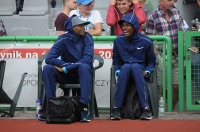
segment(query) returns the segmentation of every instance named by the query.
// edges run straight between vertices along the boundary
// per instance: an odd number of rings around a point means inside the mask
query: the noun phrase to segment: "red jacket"
[[[110,5],[108,10],[107,13],[106,21],[107,25],[112,26],[114,26],[115,31],[115,35],[119,35],[123,33],[120,26],[119,26],[118,22],[123,16],[115,6],[116,5]],[[139,28],[138,32],[142,32],[142,24],[146,22],[147,18],[147,17],[144,11],[140,5],[139,3],[135,3],[130,9],[127,13],[131,13],[135,14],[138,20],[139,24]]]

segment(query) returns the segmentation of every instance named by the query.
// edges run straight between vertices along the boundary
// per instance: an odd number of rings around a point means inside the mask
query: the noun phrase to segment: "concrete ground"
[[[160,116],[159,115],[158,120],[200,120],[200,111],[197,111],[193,112],[180,112],[182,113],[176,112],[164,112],[166,113],[162,116]],[[15,116],[11,118],[12,117],[5,116],[7,117],[0,117],[0,119],[35,119],[36,115],[35,117],[35,111],[16,111],[15,114]],[[109,119],[110,115],[109,110],[99,110],[99,116],[100,116],[99,118],[95,117],[95,119]]]

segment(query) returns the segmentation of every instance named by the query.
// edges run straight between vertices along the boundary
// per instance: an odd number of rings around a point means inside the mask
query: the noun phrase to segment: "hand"
[[[191,30],[193,31],[197,31],[197,28],[196,27],[192,26]]]
[[[143,76],[146,77],[147,75],[148,74],[144,71],[142,71]]]
[[[191,51],[194,53],[198,53],[199,51],[200,50],[196,47],[191,47]]]
[[[116,70],[118,71],[115,71],[115,78],[117,84],[118,81],[118,76],[120,72],[120,70]]]
[[[149,77],[150,75],[150,71],[146,70],[142,72],[143,76],[145,77]]]
[[[117,78],[120,72],[120,70],[116,70],[118,71],[115,71],[115,76],[117,76]]]
[[[59,72],[63,72],[62,68],[58,67],[59,66],[54,66]]]
[[[116,0],[110,0],[110,5],[116,5]]]

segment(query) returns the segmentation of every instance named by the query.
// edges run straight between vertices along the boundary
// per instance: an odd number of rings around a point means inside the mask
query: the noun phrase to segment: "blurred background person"
[[[147,18],[145,13],[138,0],[110,0],[110,4],[107,12],[106,21],[107,25],[112,26],[113,26],[114,30],[114,34],[111,35],[119,35],[123,33],[122,30],[119,25],[118,22],[125,14],[129,13],[133,13],[137,17],[139,24],[139,28],[138,32],[142,32],[142,24],[144,24],[146,22]]]
[[[101,15],[99,11],[97,10],[93,10],[94,6],[94,2],[96,1],[93,0],[79,0],[75,1],[77,2],[77,9],[70,12],[70,16],[74,15],[74,14],[78,16],[81,20],[86,21],[91,23],[85,26],[85,31],[89,33],[93,36],[100,36],[102,33],[102,28],[103,20]]]
[[[148,19],[148,16],[152,14],[153,10],[152,6],[150,4],[146,4],[146,0],[139,0],[139,2],[141,6],[145,12],[145,13]],[[142,31],[145,32],[146,28],[146,23],[142,24]]]
[[[55,21],[56,32],[56,36],[57,34],[58,36],[65,33],[66,31],[64,27],[64,23],[68,18],[71,11],[72,10],[77,8],[76,0],[62,0],[63,4],[63,8],[64,7],[62,12],[58,15]]]
[[[2,20],[0,20],[0,36],[7,36],[7,33],[4,25]]]
[[[173,111],[178,101],[178,31],[183,29],[182,28],[183,24],[183,20],[181,16],[179,10],[178,12],[177,8],[174,8],[174,0],[159,0],[159,4],[157,9],[148,17],[146,24],[146,33],[149,35],[163,35],[167,36],[171,39],[172,43],[172,69],[173,83],[172,87],[173,91],[172,96],[173,96],[172,105],[172,109]],[[154,52],[156,53],[157,57],[157,59],[162,61],[157,61],[159,62],[158,71],[160,71],[160,73],[157,72],[157,79],[162,78],[162,73],[163,71],[162,66],[162,62],[165,61],[165,58],[162,58],[162,50],[160,54],[158,52],[157,46],[154,46]],[[162,89],[162,79],[161,82],[158,86],[160,85]],[[158,59],[159,55],[160,57],[160,59]]]

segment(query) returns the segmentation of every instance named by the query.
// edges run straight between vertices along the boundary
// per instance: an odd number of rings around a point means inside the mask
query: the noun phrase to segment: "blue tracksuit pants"
[[[67,83],[80,83],[80,89],[81,93],[80,102],[85,104],[88,105],[89,103],[90,89],[91,91],[92,85],[92,78],[93,80],[92,73],[92,67],[87,64],[81,64],[78,69],[78,70],[71,71],[66,74],[64,73],[62,73],[56,70],[53,65],[45,65],[43,69],[43,78],[45,86],[45,90],[47,99],[51,97],[56,97],[56,84],[57,82],[62,84]]]
[[[117,88],[116,93],[116,98],[115,107],[121,108],[122,106],[123,101],[125,93],[129,80],[130,76],[134,79],[136,88],[139,98],[140,106],[143,107],[149,107],[148,98],[148,92],[146,84],[146,82],[142,73],[143,69],[144,71],[144,66],[136,63],[132,64],[125,64],[121,67],[120,72],[118,76]]]

